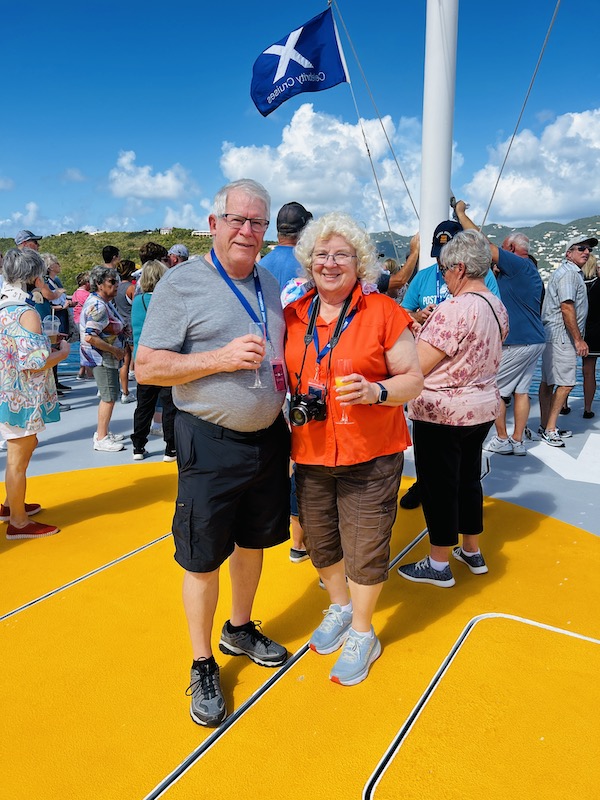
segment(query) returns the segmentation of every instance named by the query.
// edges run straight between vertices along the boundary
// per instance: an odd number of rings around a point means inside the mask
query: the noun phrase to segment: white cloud
[[[598,213],[600,202],[600,108],[583,112],[564,114],[546,126],[539,136],[527,129],[518,134],[514,141],[487,220],[512,225],[534,224],[542,220],[564,222]],[[480,221],[487,206],[509,143],[508,139],[489,150],[487,164],[477,172],[465,188],[465,196],[471,202],[474,219]]]
[[[72,230],[75,223],[75,217],[71,215],[67,214],[60,217],[50,218],[41,213],[38,204],[32,201],[25,204],[24,210],[13,211],[8,218],[0,219],[0,231],[2,235],[12,237],[19,230],[24,228],[32,230],[37,234],[42,235],[49,235],[54,234],[60,231]]]
[[[39,214],[39,206],[34,202],[26,203],[24,212],[18,211],[11,213],[11,220],[14,224],[18,224],[22,228],[36,225],[40,223]]]
[[[86,178],[82,171],[77,168],[73,167],[71,168],[67,168],[63,173],[61,177],[63,182],[70,183],[77,183],[84,182]]]
[[[206,209],[200,210],[190,203],[186,203],[177,208],[166,207],[163,224],[164,227],[173,227],[199,229],[208,229],[208,214]],[[205,206],[206,200],[200,206]]]
[[[106,217],[103,223],[102,229],[109,231],[120,231],[139,230],[138,221],[135,217],[127,216],[121,216],[117,214],[113,214],[113,215]]]
[[[0,191],[6,191],[10,190],[14,188],[14,182],[12,179],[0,176]]]
[[[111,192],[115,197],[134,198],[142,198],[146,200],[177,200],[186,194],[195,193],[196,189],[187,172],[180,164],[175,164],[163,172],[153,173],[152,165],[136,166],[136,155],[134,151],[120,151],[117,164],[109,173],[109,187]]]
[[[295,113],[289,125],[284,128],[280,144],[274,147],[264,146],[237,147],[229,142],[224,142],[221,167],[228,180],[251,177],[263,183],[270,191],[273,203],[272,218],[281,205],[292,200],[302,202],[315,216],[334,209],[350,212],[373,230],[387,227],[380,205],[360,126],[344,122],[331,115],[314,112],[312,104],[304,104]],[[393,227],[400,231],[414,232],[416,219],[378,120],[361,120]],[[383,121],[412,192],[417,187],[420,161],[420,126],[415,120],[401,119],[396,126],[388,115]]]
[[[387,224],[366,152],[360,127],[323,113],[315,113],[311,104],[304,104],[296,112],[275,146],[238,147],[228,142],[223,143],[221,166],[226,178],[254,177],[270,190],[273,203],[272,218],[283,203],[296,199],[317,215],[335,209],[348,211],[372,230],[385,230]],[[546,122],[540,134],[525,129],[516,138],[487,221],[509,224],[534,224],[542,220],[568,221],[597,213],[600,202],[600,108],[579,113],[570,113]],[[364,120],[363,124],[392,230],[407,234],[414,232],[418,225],[415,213],[377,120]],[[386,117],[384,123],[417,210],[419,206],[421,131],[420,122],[412,117],[394,121]],[[475,173],[459,193],[470,203],[474,220],[481,221],[490,199],[509,139],[489,148],[488,163]],[[454,142],[453,172],[463,167],[464,161],[459,142]]]

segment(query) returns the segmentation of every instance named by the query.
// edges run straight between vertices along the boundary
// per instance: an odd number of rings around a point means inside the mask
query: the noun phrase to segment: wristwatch
[[[380,404],[384,403],[387,399],[388,395],[388,391],[380,382],[376,382],[376,383],[380,388],[380,392],[379,397],[375,404]]]

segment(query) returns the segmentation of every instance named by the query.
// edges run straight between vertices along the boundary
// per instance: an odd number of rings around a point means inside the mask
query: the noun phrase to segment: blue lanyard
[[[223,279],[238,299],[254,323],[259,323],[260,321],[253,308],[234,283],[221,264],[213,248],[210,253],[213,264]],[[267,318],[265,302],[256,266],[254,266],[253,271],[254,284],[260,312],[265,328],[267,341],[270,341],[267,325]]]
[[[317,365],[319,365],[323,359],[330,351],[332,347],[332,341],[334,337],[335,339],[334,345],[338,343],[336,342],[349,325],[356,313],[356,306],[345,318],[337,337],[334,336],[320,351],[319,346],[318,332],[315,324],[313,335],[313,341],[317,355],[316,360]],[[317,298],[316,294],[309,307],[309,318],[311,315]]]
[[[442,298],[441,294],[442,286],[443,279],[439,270],[439,268],[436,264],[436,305],[438,305],[442,302]],[[446,296],[448,296],[448,291],[446,291]]]

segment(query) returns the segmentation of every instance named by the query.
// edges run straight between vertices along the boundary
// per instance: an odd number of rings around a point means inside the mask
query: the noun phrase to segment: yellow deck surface
[[[35,542],[0,540],[1,587],[0,598],[2,670],[0,697],[5,734],[0,740],[1,800],[84,798],[126,800],[146,797],[201,744],[214,734],[195,725],[188,716],[189,646],[180,596],[181,572],[173,560],[169,532],[176,473],[161,463],[30,478],[28,496],[59,511],[39,516],[64,528],[59,535]],[[596,638],[600,635],[599,538],[583,531],[501,501],[486,501],[483,548],[491,573],[474,577],[463,564],[452,565],[458,584],[450,590],[412,584],[391,573],[373,621],[385,649],[365,682],[353,688],[334,685],[326,678],[337,654],[322,657],[308,651],[163,794],[169,798],[359,798],[366,781],[468,621],[480,613],[511,613]],[[264,621],[265,632],[294,652],[304,645],[328,603],[310,564],[291,565],[286,545],[268,551],[253,616]],[[229,710],[238,709],[273,673],[246,660],[217,655]],[[399,552],[424,526],[421,510],[399,512],[391,553]],[[485,700],[490,712],[504,700],[493,688],[499,660],[481,663],[477,692],[492,686]],[[224,569],[214,640],[229,612],[229,587]],[[155,543],[36,603],[37,598],[151,542]],[[452,709],[456,728],[474,712],[472,703]],[[437,746],[440,732],[433,730],[420,744],[423,751]],[[427,552],[424,540],[404,560],[413,560]],[[561,715],[556,713],[551,737],[562,737]],[[538,647],[533,638],[521,646],[526,655]],[[535,797],[524,784],[518,797]],[[459,747],[447,746],[453,763]],[[547,798],[554,796],[549,775]],[[590,756],[597,737],[589,737]]]
[[[522,797],[543,800],[547,798],[596,798],[600,781],[600,744],[598,736],[597,710],[600,706],[600,640],[592,642],[511,619],[489,618],[476,623],[433,692],[412,730],[408,734],[371,796],[376,800],[424,800],[443,797],[448,800],[481,797],[491,800]]]

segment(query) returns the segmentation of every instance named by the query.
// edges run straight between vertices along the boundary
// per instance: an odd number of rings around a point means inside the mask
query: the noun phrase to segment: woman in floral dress
[[[7,443],[7,454],[5,479],[6,497],[0,508],[0,520],[8,522],[7,539],[33,539],[56,534],[59,529],[55,526],[32,521],[28,519],[42,509],[39,503],[25,504],[26,486],[26,471],[37,442],[37,434],[45,429],[46,422],[58,421],[60,416],[52,367],[68,357],[70,347],[65,340],[54,343],[42,332],[41,318],[33,305],[32,292],[39,292],[44,283],[45,264],[40,255],[32,249],[11,249],[6,254],[3,265],[4,281],[0,295],[0,435]]]

